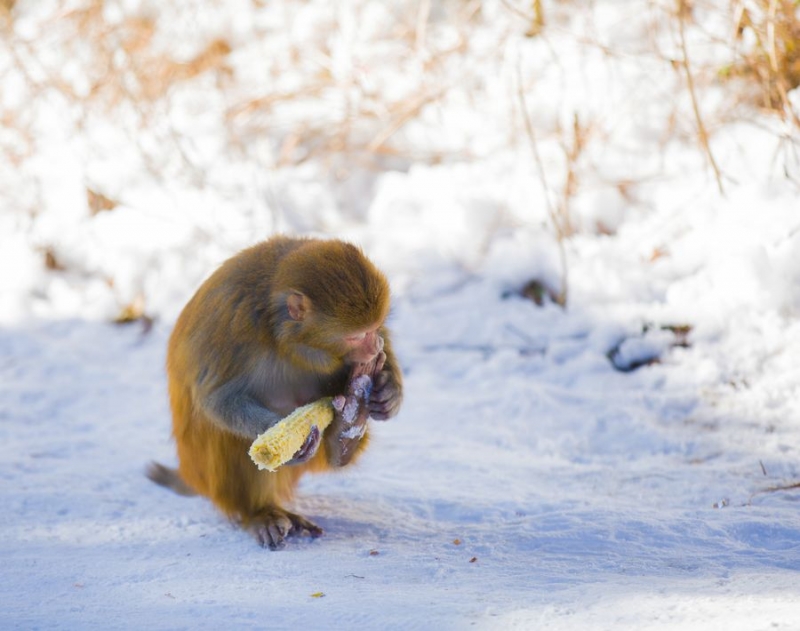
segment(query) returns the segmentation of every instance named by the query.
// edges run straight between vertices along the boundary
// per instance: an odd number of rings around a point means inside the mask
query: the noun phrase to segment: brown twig
[[[539,179],[544,191],[544,195],[547,208],[555,233],[562,271],[561,286],[561,291],[558,295],[556,302],[562,307],[566,306],[568,294],[568,273],[566,251],[564,241],[567,235],[563,220],[567,212],[566,201],[559,212],[554,206],[550,198],[550,188],[548,184],[542,159],[538,149],[538,144],[534,128],[528,112],[523,86],[521,63],[518,59],[517,68],[518,82],[517,91],[521,113],[536,165]]]
[[[700,112],[689,59],[688,50],[685,37],[685,16],[689,9],[686,4],[686,0],[677,0],[678,4],[678,20],[680,44],[682,56],[681,65],[684,70],[686,76],[687,86],[690,96],[693,110],[698,129],[699,138],[715,176],[716,181],[720,194],[724,196],[725,194],[720,171],[717,164],[710,147],[708,134]]]

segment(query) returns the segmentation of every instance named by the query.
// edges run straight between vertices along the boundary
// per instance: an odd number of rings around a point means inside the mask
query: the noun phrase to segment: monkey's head
[[[343,365],[371,361],[383,348],[383,340],[378,331],[388,316],[390,305],[390,290],[386,278],[356,246],[339,241],[323,241],[309,240],[285,256],[280,262],[276,272],[273,299],[273,312],[278,314],[276,336],[280,352],[293,355],[295,359],[303,362],[309,369],[321,372],[333,372]]]

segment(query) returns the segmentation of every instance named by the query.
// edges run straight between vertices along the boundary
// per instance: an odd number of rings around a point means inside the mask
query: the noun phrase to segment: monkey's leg
[[[181,434],[178,443],[181,477],[196,490],[207,497],[223,512],[253,534],[263,546],[278,549],[283,546],[286,537],[307,534],[314,537],[322,535],[322,529],[300,516],[283,509],[281,505],[291,499],[300,477],[306,469],[305,465],[281,468],[278,472],[272,473],[258,470],[247,453],[249,441],[215,427],[207,422],[194,422],[190,430]]]
[[[286,467],[275,473],[259,471],[252,462],[243,448],[236,453],[242,453],[241,458],[236,457],[236,465],[229,461],[229,465],[224,474],[217,477],[215,486],[212,492],[211,499],[227,513],[241,522],[242,527],[252,533],[261,545],[276,550],[283,548],[288,537],[308,535],[314,538],[321,536],[324,532],[317,525],[297,514],[282,508],[281,504],[291,498],[304,466]]]
[[[303,465],[292,467],[285,467],[273,473],[258,470],[247,455],[244,448],[237,450],[237,466],[229,466],[225,477],[218,480],[225,485],[218,488],[218,497],[223,498],[218,504],[226,504],[226,512],[238,515],[244,528],[252,533],[261,545],[276,550],[284,548],[286,538],[306,535],[316,538],[323,534],[323,530],[307,519],[282,507],[283,503],[291,499],[300,477],[305,469]]]

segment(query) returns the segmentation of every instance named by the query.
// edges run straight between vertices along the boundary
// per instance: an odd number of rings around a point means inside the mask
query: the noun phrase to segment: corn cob
[[[312,426],[317,426],[321,433],[331,423],[334,417],[334,410],[330,398],[323,398],[298,408],[275,425],[255,439],[250,448],[249,455],[259,469],[274,471],[280,466],[292,458],[295,453],[302,447],[310,432]]]

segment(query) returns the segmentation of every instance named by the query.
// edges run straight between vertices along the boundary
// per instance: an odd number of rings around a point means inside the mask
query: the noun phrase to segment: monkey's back
[[[206,417],[197,398],[199,388],[211,389],[226,382],[240,367],[240,363],[253,346],[269,345],[269,301],[275,272],[281,259],[305,242],[299,238],[275,237],[245,250],[223,263],[200,287],[181,312],[169,339],[166,363],[170,403],[181,478],[197,492],[208,497],[227,514],[245,519],[264,505],[289,499],[303,468],[284,468],[273,474],[258,471],[248,456],[249,440],[224,429]]]

